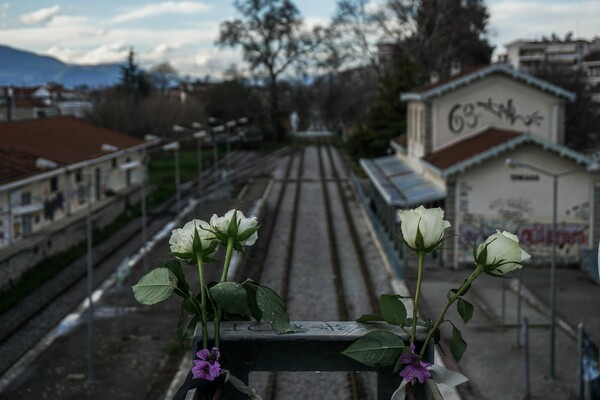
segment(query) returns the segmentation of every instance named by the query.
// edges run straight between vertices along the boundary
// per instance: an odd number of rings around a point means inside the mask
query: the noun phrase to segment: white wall
[[[523,168],[512,169],[505,166],[505,159],[510,157],[555,173],[559,173],[582,167],[569,160],[564,159],[535,145],[524,145],[512,151],[490,160],[461,174],[457,180],[456,198],[457,220],[453,222],[459,236],[455,239],[459,244],[458,262],[471,261],[473,243],[479,243],[497,229],[505,229],[517,234],[520,238],[525,249],[533,255],[533,262],[540,263],[547,262],[551,254],[552,235],[553,182],[551,178]],[[583,171],[559,179],[558,186],[557,218],[558,222],[558,249],[559,261],[567,263],[577,262],[580,245],[591,246],[590,220],[591,174]],[[526,180],[511,179],[511,175],[526,178]]]
[[[434,100],[434,124],[436,128],[433,134],[432,149],[434,151],[462,140],[471,134],[490,126],[524,132],[531,132],[553,141],[557,140],[556,116],[560,109],[561,99],[513,79],[500,75],[493,75],[479,81],[452,91]],[[512,104],[513,112],[507,111]],[[488,107],[490,100],[492,109]],[[523,119],[531,121],[527,124]]]

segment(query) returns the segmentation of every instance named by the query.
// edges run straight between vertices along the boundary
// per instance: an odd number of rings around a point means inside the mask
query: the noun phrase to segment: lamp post
[[[162,146],[162,149],[166,151],[173,151],[175,163],[175,168],[176,190],[176,204],[177,220],[181,211],[181,188],[180,181],[179,152],[180,146],[179,142],[175,141]]]
[[[93,260],[92,225],[91,188],[92,184],[91,181],[92,177],[91,173],[87,173],[87,187],[86,228],[87,250],[87,293],[89,310],[88,308],[88,371],[87,382],[94,382],[94,336],[93,332],[94,312],[94,307],[92,295],[93,291]]]
[[[207,135],[206,131],[202,130],[197,132],[193,133],[193,137],[197,140],[197,146],[198,168],[197,166],[198,172],[198,203],[197,201],[198,208],[197,213],[200,214],[201,208],[200,203],[201,205],[202,187],[202,144],[204,139]]]
[[[229,121],[225,124],[226,130],[226,148],[227,154],[225,159],[226,161],[226,166],[227,174],[229,173],[230,167],[231,142],[231,128],[233,128],[237,125],[237,121],[235,120],[231,120],[233,121]]]
[[[140,180],[141,211],[142,225],[142,238],[143,260],[143,271],[145,275],[148,272],[149,266],[146,249],[147,241],[147,219],[146,196],[146,186],[147,160],[147,154],[143,154],[142,162],[136,160],[120,165],[119,169],[124,172],[134,169],[142,169]]]
[[[552,219],[552,249],[550,279],[550,350],[550,359],[549,374],[551,379],[555,380],[555,359],[556,337],[556,281],[557,237],[557,204],[558,196],[557,192],[558,186],[558,179],[565,176],[584,171],[593,172],[600,170],[600,166],[597,162],[591,163],[586,166],[558,173],[554,173],[518,160],[507,158],[505,162],[508,167],[515,168],[522,168],[530,170],[552,178],[553,182]]]
[[[225,128],[225,126],[224,125],[220,125],[213,128],[212,129],[213,144],[214,156],[214,164],[215,182],[219,180],[218,154],[218,147],[217,134],[220,133],[224,132]]]

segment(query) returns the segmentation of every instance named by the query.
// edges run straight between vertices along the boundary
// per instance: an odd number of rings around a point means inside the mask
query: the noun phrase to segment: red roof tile
[[[0,184],[41,172],[35,166],[35,159],[42,158],[53,161],[61,165],[67,165],[100,157],[107,154],[101,148],[104,143],[123,149],[129,148],[145,143],[144,141],[122,133],[99,127],[71,117],[52,117],[33,120],[6,122],[0,123],[0,174]],[[15,162],[14,169],[5,168],[5,166]],[[23,159],[22,164],[16,159]],[[27,172],[26,164],[28,167],[31,173]]]
[[[6,183],[33,175],[41,171],[35,169],[35,164],[37,157],[31,154],[12,148],[7,147],[5,148],[0,146],[0,184]]]
[[[445,169],[464,161],[485,151],[519,136],[520,132],[508,130],[503,130],[495,128],[491,128],[476,135],[463,140],[460,142],[433,153],[427,155],[422,159],[440,169]]]

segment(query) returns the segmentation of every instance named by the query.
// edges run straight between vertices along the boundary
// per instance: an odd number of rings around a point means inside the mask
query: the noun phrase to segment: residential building
[[[92,108],[92,104],[87,95],[83,93],[67,89],[61,85],[55,84],[29,87],[0,86],[0,121],[14,121],[47,117],[62,115],[63,116],[71,116],[79,118],[84,117]]]
[[[585,73],[585,82],[594,104],[596,113],[600,111],[600,38],[596,37],[590,41],[582,39],[573,40],[568,37],[563,40],[556,37],[539,41],[524,40],[520,39],[506,44],[507,54],[507,62],[514,68],[533,74],[542,69],[550,67],[570,70],[583,69]]]
[[[48,117],[21,121],[0,122],[0,248],[10,245],[71,214],[81,211],[89,201],[93,203],[139,184],[145,173],[141,161],[150,143],[130,136],[93,125],[71,117]],[[130,168],[137,160],[139,168]]]
[[[541,173],[523,169],[509,169],[504,165],[507,158],[519,160],[553,173],[573,171],[569,178],[560,181],[558,187],[558,221],[559,261],[564,264],[578,263],[580,246],[592,247],[600,238],[600,201],[600,176],[587,172],[586,167],[592,164],[593,160],[564,146],[564,104],[576,98],[572,93],[502,63],[470,69],[445,80],[401,94],[401,99],[408,102],[408,131],[392,144],[396,154],[376,159],[360,161],[372,184],[371,194],[375,208],[390,232],[398,231],[396,211],[402,208],[414,208],[421,204],[428,206],[442,206],[453,227],[443,247],[443,264],[453,266],[472,262],[472,247],[500,228],[518,234],[526,250],[533,255],[533,262],[540,263],[548,261],[552,247],[552,179]]]

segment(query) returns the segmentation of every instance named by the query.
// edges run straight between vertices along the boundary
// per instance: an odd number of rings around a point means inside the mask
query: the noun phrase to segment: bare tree
[[[242,48],[244,58],[250,65],[251,70],[261,69],[265,70],[269,82],[270,116],[272,129],[271,136],[277,140],[283,140],[284,130],[279,118],[278,78],[293,64],[301,60],[303,56],[315,46],[314,36],[302,30],[302,21],[297,7],[289,0],[235,0],[234,5],[243,18],[223,22],[220,27],[220,36],[217,44],[221,46]]]
[[[171,66],[169,62],[165,62],[157,65],[151,68],[150,73],[150,77],[151,81],[155,87],[157,89],[162,93],[164,93],[168,87],[173,81],[177,79],[178,74],[174,67]]]
[[[334,40],[336,52],[345,52],[339,58],[359,64],[369,64],[378,76],[380,75],[380,67],[378,57],[377,44],[381,41],[383,32],[379,23],[381,17],[379,13],[376,9],[369,10],[369,0],[338,0],[337,5],[337,9],[333,19],[331,28],[337,33],[328,37]]]

